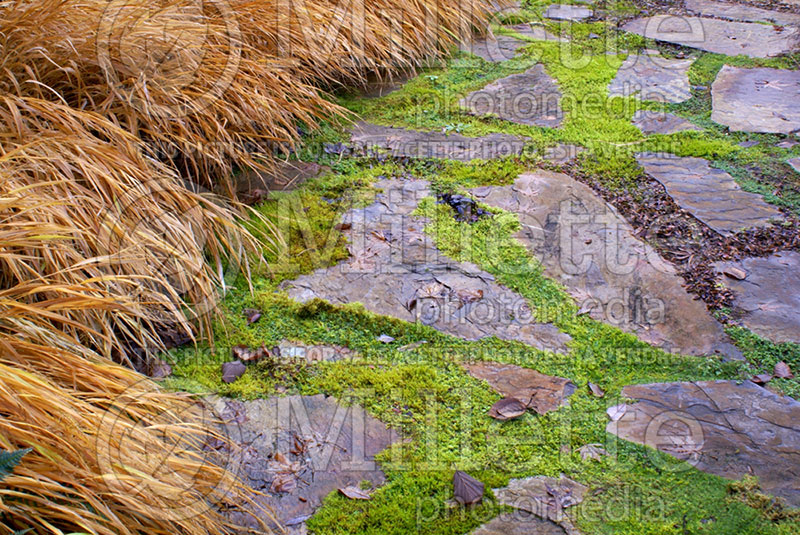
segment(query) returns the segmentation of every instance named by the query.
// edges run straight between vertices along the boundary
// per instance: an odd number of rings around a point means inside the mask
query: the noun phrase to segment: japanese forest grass
[[[378,456],[388,483],[376,491],[370,501],[354,501],[332,493],[308,524],[312,534],[464,534],[502,511],[487,491],[483,505],[468,509],[450,507],[453,469],[464,469],[491,488],[505,485],[511,477],[564,474],[593,488],[578,515],[577,524],[582,533],[682,533],[684,528],[693,533],[795,533],[800,523],[788,520],[773,522],[755,508],[728,498],[728,481],[698,471],[650,449],[605,434],[606,408],[619,402],[620,390],[627,384],[683,380],[742,379],[751,366],[669,354],[656,350],[615,328],[578,315],[577,307],[561,286],[543,276],[539,265],[512,236],[518,224],[514,215],[495,210],[495,216],[470,225],[454,221],[450,209],[429,199],[422,201],[418,213],[429,218],[427,229],[442,252],[455,259],[473,262],[496,276],[498,281],[522,294],[542,321],[551,321],[574,338],[567,356],[539,351],[523,344],[493,338],[470,342],[443,334],[431,328],[373,314],[358,304],[335,306],[319,301],[298,305],[276,289],[278,281],[321,266],[310,251],[295,251],[297,269],[285,275],[256,277],[254,294],[235,290],[224,300],[224,319],[216,324],[216,349],[201,347],[172,351],[175,376],[166,383],[172,388],[249,399],[289,393],[325,394],[362,405],[372,415],[400,431],[406,439]],[[571,379],[578,388],[567,406],[546,415],[527,414],[518,420],[502,423],[485,416],[489,407],[500,398],[486,384],[465,374],[459,362],[484,359],[516,364]],[[336,174],[312,181],[289,195],[308,207],[306,226],[322,246],[340,215],[351,203],[338,200],[345,192],[362,204],[370,197],[370,182],[381,176],[400,176],[408,172],[392,164],[362,168],[349,162]],[[284,339],[316,344],[340,344],[357,351],[357,359],[302,365],[282,370],[269,363],[251,365],[240,379],[228,385],[221,381],[220,363],[230,360],[230,347],[239,344],[270,347]],[[425,176],[425,165],[418,166],[417,173],[435,181],[434,189],[448,187],[462,180],[469,185],[479,185],[479,171],[489,163],[461,164],[452,162],[435,166],[436,172]],[[576,449],[588,443],[602,443],[611,454],[600,461],[582,460]],[[241,310],[251,306],[263,311],[261,319],[250,326]],[[605,398],[595,398],[586,389],[589,380],[607,391]],[[276,203],[264,203],[259,209],[268,217],[276,217]],[[487,177],[486,182],[510,183],[513,172],[504,177]],[[401,346],[424,340],[428,342],[409,351],[398,351]],[[376,340],[383,333],[396,338],[390,345]],[[322,262],[336,262],[345,250],[341,249]],[[284,224],[285,241],[298,229]],[[751,350],[765,350],[750,340]],[[272,258],[276,266],[286,259]]]

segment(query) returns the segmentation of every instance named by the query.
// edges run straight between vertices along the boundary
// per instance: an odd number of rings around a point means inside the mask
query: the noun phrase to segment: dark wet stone
[[[462,44],[461,50],[478,56],[489,62],[497,63],[509,60],[515,56],[519,49],[529,44],[513,37],[504,35],[498,35],[494,36],[490,35],[485,38],[481,38],[467,44]]]
[[[463,161],[469,161],[475,159],[491,159],[522,154],[526,139],[509,135],[496,133],[476,138],[471,138],[456,134],[446,134],[439,132],[429,132],[381,126],[359,121],[351,130],[351,139],[356,149],[362,151],[377,148],[388,151],[395,157],[430,158],[444,158]]]
[[[246,171],[235,177],[237,193],[245,197],[257,190],[266,192],[291,190],[297,187],[308,179],[315,178],[329,171],[328,167],[311,162],[279,160],[273,163],[274,167],[266,171]]]
[[[566,404],[568,397],[572,395],[576,389],[575,385],[568,379],[543,374],[531,369],[509,364],[503,364],[495,362],[471,362],[462,364],[469,375],[487,382],[491,388],[505,398],[515,398],[539,414],[543,414],[553,411]]]
[[[374,487],[383,484],[385,477],[373,457],[399,438],[379,421],[367,414],[361,407],[340,405],[335,398],[322,395],[302,396],[295,395],[244,402],[214,398],[209,400],[217,414],[237,414],[236,418],[228,421],[224,430],[237,446],[230,453],[230,464],[236,467],[244,482],[266,495],[252,497],[257,504],[271,508],[280,522],[294,521],[294,529],[303,529],[302,522],[315,511],[329,493],[350,485],[359,485],[362,480],[369,481]],[[245,512],[232,512],[232,519],[248,527],[257,528],[256,522]]]
[[[564,529],[553,522],[538,517],[530,513],[518,510],[510,513],[504,513],[487,523],[472,531],[470,535],[566,535]]]
[[[743,4],[737,4],[712,0],[686,0],[685,5],[687,10],[699,15],[745,22],[765,22],[780,25],[795,25],[800,24],[800,15],[778,11],[774,11],[755,7]]]
[[[580,533],[575,527],[568,513],[567,508],[580,504],[588,491],[587,487],[562,475],[559,479],[545,476],[536,476],[523,479],[512,479],[506,488],[492,489],[498,504],[509,506],[519,510],[528,512],[557,524],[569,535]]]
[[[800,72],[786,70],[765,68],[745,69],[724,65],[712,86],[712,120],[737,131],[786,134],[800,130],[800,85]]]
[[[781,497],[794,506],[800,506],[800,403],[788,397],[782,397],[749,381],[738,384],[734,381],[710,381],[635,385],[624,387],[622,397],[640,400],[634,404],[615,407],[610,413],[614,415],[606,430],[624,439],[649,446],[688,462],[700,470],[728,478],[738,479],[747,474],[754,474],[765,491]]]
[[[706,160],[699,158],[680,157],[647,153],[641,153],[636,156],[638,162],[644,169],[647,174],[662,184],[677,204],[714,230],[726,236],[747,228],[768,226],[772,218],[781,218],[782,214],[778,209],[766,203],[760,195],[743,191],[729,174],[719,169],[712,168]]]
[[[506,28],[512,30],[525,37],[530,39],[550,41],[565,41],[566,39],[555,35],[546,30],[544,27],[538,24],[526,23],[521,24],[511,25],[504,26]]]
[[[463,222],[473,223],[484,217],[491,217],[491,213],[479,207],[473,198],[462,195],[447,193],[437,195],[437,202],[441,204],[446,204],[454,210],[456,220]]]
[[[583,147],[571,144],[559,144],[554,146],[545,148],[544,159],[553,163],[560,164],[564,164],[576,159],[579,154],[585,151]]]
[[[519,176],[513,186],[480,188],[471,191],[480,201],[519,214],[521,229],[516,236],[543,265],[545,274],[564,285],[577,301],[581,311],[600,321],[612,324],[654,345],[683,354],[704,355],[718,352],[731,358],[740,358],[740,353],[731,345],[720,324],[711,317],[703,303],[692,298],[683,287],[683,279],[649,245],[635,237],[633,229],[615,210],[586,186],[564,174],[545,171],[538,171]]]
[[[515,292],[496,283],[493,276],[472,264],[457,262],[442,255],[423,231],[425,220],[412,216],[420,200],[431,195],[427,182],[419,180],[386,180],[375,185],[384,190],[369,207],[350,210],[343,217],[343,222],[351,225],[344,233],[350,243],[351,259],[334,266],[321,269],[284,284],[290,297],[301,302],[321,298],[336,304],[359,302],[373,312],[412,322],[421,322],[448,334],[471,340],[492,336],[507,340],[516,340],[540,349],[563,352],[570,337],[552,325],[536,323],[525,299]]]
[[[554,79],[546,73],[543,66],[538,64],[523,73],[510,75],[469,94],[458,105],[468,113],[480,116],[494,116],[514,123],[547,127],[559,127],[563,119],[563,112],[560,107],[561,93]]]
[[[683,131],[702,131],[702,129],[683,118],[670,113],[644,110],[639,110],[634,115],[633,120],[633,124],[645,134],[670,134]]]
[[[636,96],[643,100],[674,103],[684,102],[692,97],[688,77],[688,72],[693,60],[673,60],[650,54],[644,55],[630,55],[621,66],[616,76],[608,86],[609,96]]]
[[[544,17],[549,19],[560,20],[579,21],[591,17],[593,14],[592,10],[585,7],[572,5],[560,4],[554,4],[549,6],[544,13]]]
[[[793,27],[776,28],[765,24],[727,21],[701,17],[686,17],[671,15],[658,15],[653,17],[635,19],[622,26],[623,30],[660,41],[674,43],[711,52],[733,56],[742,54],[752,57],[773,57],[795,50],[800,42],[800,29]]]
[[[735,293],[735,306],[746,312],[741,322],[748,328],[757,334],[775,342],[791,342],[800,343],[800,252],[784,251],[765,258],[747,258],[738,261],[718,262],[713,266],[721,273],[735,269],[741,270],[747,275],[741,281],[723,275],[722,282]]]

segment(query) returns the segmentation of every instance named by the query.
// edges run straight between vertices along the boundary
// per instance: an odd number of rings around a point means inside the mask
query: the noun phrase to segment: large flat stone
[[[356,150],[365,151],[375,148],[386,150],[396,157],[427,158],[443,158],[464,161],[476,159],[491,159],[522,154],[527,139],[509,135],[496,133],[476,138],[467,137],[457,134],[446,134],[439,132],[430,132],[382,126],[363,122],[359,122],[350,130],[351,140]]]
[[[509,25],[505,26],[505,28],[512,30],[525,37],[530,39],[550,41],[566,41],[567,39],[555,35],[546,30],[543,26],[537,24],[527,23],[521,23],[523,24]]]
[[[462,44],[460,49],[480,57],[489,62],[497,63],[509,60],[515,56],[519,49],[527,45],[528,43],[507,35],[489,35],[489,36],[475,40],[469,43]]]
[[[631,55],[626,59],[609,85],[608,89],[610,97],[619,96],[636,96],[643,100],[674,103],[684,102],[692,97],[688,77],[688,72],[693,60],[673,60],[654,55],[646,54],[644,55]]]
[[[515,292],[496,283],[493,276],[472,264],[456,262],[442,255],[423,231],[425,221],[412,215],[420,200],[431,195],[426,181],[385,180],[375,185],[384,190],[369,207],[350,210],[341,220],[351,227],[344,232],[350,243],[351,258],[339,265],[321,269],[284,284],[290,297],[303,303],[317,297],[338,304],[359,302],[373,312],[412,322],[421,322],[449,334],[470,340],[493,336],[507,340],[516,340],[543,350],[564,352],[570,337],[551,325],[535,322],[526,300]]]
[[[512,479],[505,488],[492,489],[498,504],[509,506],[519,510],[528,512],[557,524],[569,535],[580,535],[575,527],[567,509],[581,503],[589,489],[585,486],[562,475],[559,479],[546,476],[537,476],[521,479]]]
[[[566,403],[569,396],[573,394],[576,388],[572,382],[564,378],[546,375],[529,368],[524,368],[519,366],[494,362],[469,362],[462,365],[470,376],[486,381],[497,393],[504,397],[514,397],[522,402],[539,414],[544,414],[557,409]]]
[[[594,14],[591,9],[585,7],[565,4],[554,4],[549,6],[544,13],[544,17],[549,19],[560,20],[579,21],[590,17]]]
[[[308,396],[295,395],[244,402],[219,398],[208,399],[214,410],[224,421],[223,431],[236,446],[228,453],[245,483],[265,495],[252,497],[257,504],[270,508],[279,522],[292,524],[292,532],[303,531],[303,521],[317,509],[328,494],[342,487],[359,484],[365,479],[375,487],[383,484],[385,477],[373,457],[400,437],[356,405],[340,405],[335,398],[322,395]],[[254,519],[244,512],[234,512],[231,519],[252,528],[258,527]]]
[[[765,22],[780,25],[795,25],[800,24],[800,15],[778,11],[774,11],[755,7],[744,4],[738,4],[713,0],[685,0],[686,9],[698,15],[748,22]]]
[[[670,113],[657,111],[641,110],[634,113],[633,124],[645,134],[661,134],[665,135],[685,131],[702,131],[702,129],[685,119]]]
[[[734,381],[712,381],[637,385],[624,387],[622,396],[640,401],[613,411],[618,419],[608,424],[607,431],[627,440],[649,446],[688,462],[700,470],[728,478],[737,479],[752,473],[758,477],[760,486],[766,491],[783,498],[792,506],[800,506],[800,403],[788,397],[781,397],[749,381],[739,384]]]
[[[785,251],[763,258],[746,258],[742,260],[716,263],[715,268],[721,273],[736,268],[745,272],[747,276],[741,280],[725,276],[722,282],[735,293],[735,306],[746,312],[741,323],[757,334],[775,342],[791,342],[800,343],[800,253],[792,251]]]
[[[600,198],[589,188],[566,175],[545,171],[537,171],[519,176],[513,186],[476,188],[472,192],[480,201],[515,213],[520,217],[521,229],[516,236],[543,265],[545,274],[563,284],[577,300],[583,311],[595,319],[615,325],[659,347],[686,354],[703,355],[718,352],[736,359],[741,355],[730,343],[720,324],[710,316],[705,306],[690,296],[683,287],[681,277],[648,245],[634,236],[634,231],[615,209]]]
[[[735,131],[770,133],[789,133],[800,130],[800,71],[794,71],[765,68],[744,69],[726,65],[720,71],[712,86],[712,120],[726,126]]]
[[[499,79],[479,90],[472,92],[459,102],[459,106],[467,113],[480,116],[495,116],[501,119],[520,124],[555,128],[559,126],[564,118],[560,105],[561,93],[555,80],[548,75],[541,64],[537,64],[523,73],[515,74]]]
[[[792,27],[777,28],[766,24],[727,21],[701,17],[684,17],[672,15],[659,15],[652,17],[635,19],[623,25],[623,30],[660,41],[672,43],[716,53],[734,56],[742,54],[751,57],[772,57],[787,53],[796,49],[800,43],[800,29]]]
[[[471,535],[565,535],[565,530],[557,524],[551,521],[540,518],[530,513],[518,510],[510,513],[504,513],[495,518],[471,532]]]
[[[782,214],[777,208],[765,202],[760,195],[743,191],[729,174],[719,169],[712,168],[706,160],[700,158],[680,157],[647,153],[640,153],[635,157],[647,174],[662,184],[677,204],[714,230],[724,235],[729,235],[747,228],[768,226],[772,218],[781,218]]]
[[[800,158],[794,158],[787,160],[787,163],[798,173],[800,173]]]

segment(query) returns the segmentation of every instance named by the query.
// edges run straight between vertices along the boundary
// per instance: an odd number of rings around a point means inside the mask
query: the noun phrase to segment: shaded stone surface
[[[712,0],[686,0],[685,5],[686,9],[699,15],[727,19],[736,21],[755,22],[764,22],[773,23],[779,25],[795,25],[800,24],[800,15],[778,11],[774,11],[755,7],[744,4],[737,4]]]
[[[237,193],[244,195],[252,194],[254,190],[261,190],[265,192],[274,191],[281,191],[294,189],[307,180],[329,172],[329,168],[312,162],[276,160],[272,168],[266,171],[246,171],[235,177]]]
[[[528,43],[506,35],[489,35],[489,36],[475,40],[469,43],[462,44],[460,49],[465,52],[468,52],[480,57],[487,61],[495,63],[506,61],[513,58],[519,49],[527,45]]]
[[[386,150],[396,157],[429,158],[445,158],[463,161],[469,161],[475,159],[491,159],[522,154],[527,139],[505,134],[495,133],[475,138],[466,137],[458,134],[446,134],[439,132],[430,132],[382,126],[363,122],[359,122],[350,130],[351,140],[356,150],[365,151],[374,148]]]
[[[564,285],[579,304],[581,311],[600,321],[612,324],[650,343],[672,351],[695,355],[704,355],[718,352],[731,358],[740,358],[740,353],[732,346],[719,323],[711,317],[703,303],[693,299],[682,286],[683,281],[671,265],[666,262],[648,245],[634,236],[632,228],[616,211],[589,188],[564,174],[544,171],[519,176],[513,186],[479,188],[471,191],[480,201],[519,214],[521,229],[516,236],[543,265],[545,274]]]
[[[621,66],[616,76],[608,86],[609,96],[636,96],[643,100],[674,103],[683,102],[691,98],[690,84],[688,78],[688,72],[693,60],[673,60],[654,55],[646,54],[644,55],[630,55]]]
[[[409,72],[403,72],[389,77],[387,74],[383,79],[376,76],[369,76],[363,88],[356,88],[360,93],[362,97],[369,98],[377,98],[385,96],[394,92],[400,89],[410,80],[414,78],[415,73]]]
[[[585,7],[572,5],[560,4],[554,4],[549,6],[544,13],[544,17],[547,18],[557,20],[562,20],[579,21],[591,17],[593,13],[592,10]]]
[[[640,110],[634,113],[633,124],[645,134],[670,134],[683,131],[702,131],[702,129],[683,118],[670,113],[644,110]]]
[[[742,281],[723,275],[722,282],[735,293],[735,306],[745,312],[742,322],[745,326],[757,334],[775,342],[791,342],[800,343],[800,253],[792,251],[785,251],[763,258],[747,258],[737,261],[714,263],[715,268],[721,273],[732,268],[743,270],[747,275]]]
[[[765,68],[745,69],[724,65],[712,86],[712,120],[737,131],[786,134],[800,130],[800,72],[786,70]]]
[[[502,514],[471,532],[471,535],[563,535],[566,533],[562,527],[550,521],[538,517],[530,513],[523,511],[514,511],[514,512]]]
[[[536,476],[523,479],[512,479],[506,488],[493,489],[497,503],[534,514],[539,517],[553,522],[561,526],[568,535],[578,532],[565,510],[582,502],[587,491],[587,487],[562,475],[559,479],[545,476]]]
[[[554,79],[547,74],[541,64],[537,64],[523,73],[515,74],[499,79],[468,95],[459,102],[459,106],[466,112],[479,116],[495,116],[501,119],[520,124],[555,128],[559,126],[564,118],[560,105],[561,93]]]
[[[462,364],[469,375],[487,382],[497,392],[504,397],[513,397],[521,401],[540,415],[557,409],[567,403],[567,398],[573,394],[576,388],[572,382],[564,378],[546,375],[531,369],[509,364],[504,364],[493,362],[472,362]]]
[[[771,218],[779,218],[783,215],[778,209],[766,203],[760,195],[743,191],[729,174],[719,169],[712,168],[706,160],[700,158],[680,157],[647,153],[640,153],[635,157],[647,174],[662,184],[677,204],[714,230],[726,236],[747,228],[768,226]]]
[[[373,418],[357,405],[345,407],[334,398],[322,395],[302,396],[295,395],[244,402],[213,397],[208,400],[225,423],[225,431],[238,447],[229,452],[239,470],[239,475],[254,489],[264,492],[266,496],[252,496],[258,504],[270,507],[280,522],[292,524],[292,532],[302,532],[304,520],[320,506],[323,498],[340,487],[359,484],[363,479],[377,486],[384,482],[384,474],[374,460],[375,455],[399,438],[379,421]],[[232,512],[232,519],[252,528],[258,527],[254,520],[245,512]]]
[[[788,397],[781,397],[749,381],[738,384],[734,381],[709,381],[635,385],[624,387],[622,396],[638,400],[635,404],[621,406],[615,417],[607,426],[606,431],[630,441],[647,445],[690,463],[700,470],[733,479],[752,473],[758,477],[760,485],[764,490],[787,500],[792,506],[800,506],[800,403]]]
[[[536,40],[555,41],[565,41],[566,39],[555,35],[546,30],[543,26],[537,24],[527,23],[521,23],[523,24],[509,25],[505,26],[505,28],[512,30],[525,37]]]
[[[800,45],[800,29],[793,27],[776,28],[765,24],[727,21],[701,17],[685,17],[670,15],[658,15],[653,17],[635,19],[622,26],[623,30],[660,41],[672,43],[730,56],[742,54],[752,57],[771,57],[790,52]]]
[[[395,179],[375,183],[385,191],[376,196],[376,202],[368,207],[351,210],[344,215],[343,222],[351,225],[344,233],[350,242],[351,259],[334,266],[321,269],[284,284],[290,297],[303,303],[319,297],[336,304],[358,302],[373,312],[412,322],[421,322],[449,334],[471,340],[492,336],[507,340],[516,340],[540,349],[563,352],[569,337],[552,325],[535,322],[526,300],[515,292],[496,283],[493,276],[468,263],[459,263],[442,255],[423,231],[425,221],[411,215],[421,199],[430,196],[427,181]]]

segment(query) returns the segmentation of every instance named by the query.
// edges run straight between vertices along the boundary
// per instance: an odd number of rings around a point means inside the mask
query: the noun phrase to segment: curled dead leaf
[[[226,383],[232,383],[242,375],[243,375],[246,370],[245,364],[238,360],[235,360],[231,362],[222,363],[222,380]]]
[[[508,397],[499,400],[491,407],[488,414],[493,418],[501,421],[505,421],[517,418],[525,414],[527,410],[527,405],[518,399],[513,397]]]
[[[261,318],[262,314],[260,310],[251,308],[247,308],[242,311],[247,320],[248,325],[252,324],[256,322]]]
[[[596,397],[600,398],[604,397],[605,393],[605,391],[597,385],[591,382],[588,382],[588,387],[590,392]]]
[[[453,478],[454,492],[454,496],[456,501],[464,505],[477,503],[481,501],[484,491],[484,484],[462,471],[456,471]]]
[[[369,492],[361,489],[355,486],[348,486],[343,488],[338,488],[339,492],[348,498],[352,499],[365,500],[370,500],[371,496]]]
[[[773,373],[775,377],[781,378],[785,378],[789,379],[795,377],[787,363],[782,361],[775,365]]]
[[[759,374],[752,377],[751,381],[755,383],[756,384],[762,385],[767,383],[774,377],[770,374]]]

